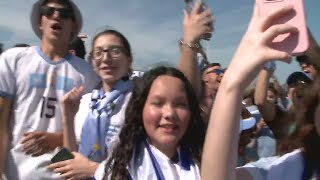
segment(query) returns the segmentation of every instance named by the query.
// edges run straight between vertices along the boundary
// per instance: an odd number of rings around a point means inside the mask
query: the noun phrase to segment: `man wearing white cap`
[[[82,18],[78,7],[70,0],[39,0],[33,6],[31,16],[31,21],[32,27],[36,35],[41,39],[41,47],[13,48],[3,53],[0,57],[0,75],[2,79],[0,83],[0,140],[2,143],[0,147],[0,171],[1,175],[0,179],[8,178],[14,180],[20,179],[24,180],[51,179],[58,179],[58,175],[48,170],[47,167],[55,152],[56,147],[61,146],[63,137],[62,131],[60,107],[58,102],[63,95],[74,87],[83,86],[88,93],[97,84],[98,80],[90,65],[75,56],[68,53],[68,46],[71,40],[80,32],[82,25]]]

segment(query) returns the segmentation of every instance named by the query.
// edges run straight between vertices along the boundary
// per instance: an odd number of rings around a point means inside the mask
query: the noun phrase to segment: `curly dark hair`
[[[185,134],[180,141],[180,144],[188,148],[196,164],[200,165],[202,151],[202,147],[204,142],[205,132],[204,125],[200,115],[199,103],[191,85],[183,73],[176,69],[171,67],[165,67],[161,66],[149,71],[140,79],[136,81],[136,85],[131,98],[128,104],[125,115],[125,122],[119,136],[120,142],[114,150],[106,165],[104,179],[108,179],[110,174],[111,179],[127,179],[128,175],[127,166],[132,157],[134,149],[147,135],[143,125],[143,118],[142,120],[143,109],[149,93],[149,91],[155,79],[160,76],[165,75],[179,78],[183,83],[186,93],[189,105],[190,115],[190,122]]]

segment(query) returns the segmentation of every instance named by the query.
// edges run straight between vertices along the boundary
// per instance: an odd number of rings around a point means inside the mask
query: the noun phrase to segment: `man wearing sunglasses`
[[[46,169],[51,159],[58,150],[56,147],[61,146],[63,138],[61,120],[61,114],[59,102],[63,95],[75,87],[83,86],[86,92],[90,92],[99,80],[89,64],[77,57],[69,53],[68,48],[70,41],[76,37],[80,31],[82,26],[82,18],[78,7],[70,0],[38,0],[33,6],[31,16],[31,23],[34,31],[41,41],[40,47],[35,46],[22,48],[12,48],[3,53],[0,57],[0,76],[2,79],[0,83],[0,141],[2,144],[0,146],[0,180],[5,176],[9,179],[17,180],[58,179],[58,175]]]
[[[202,86],[201,103],[202,115],[204,119],[205,123],[207,123],[212,105],[215,97],[219,88],[224,72],[221,68],[221,65],[218,63],[212,63],[210,64],[209,64],[203,69],[202,74]]]
[[[216,94],[220,85],[224,72],[221,68],[221,65],[218,63],[211,63],[205,67],[202,73],[202,79],[204,83],[205,87],[203,88],[207,89],[208,96],[215,97]]]

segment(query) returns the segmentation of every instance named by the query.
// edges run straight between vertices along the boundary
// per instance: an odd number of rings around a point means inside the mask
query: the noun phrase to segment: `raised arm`
[[[8,150],[9,138],[9,125],[10,115],[12,103],[11,101],[3,97],[0,97],[0,143],[1,141],[0,149],[0,179],[3,177],[1,177],[4,173],[5,169],[5,164]]]
[[[263,119],[266,121],[271,121],[274,119],[275,115],[275,104],[267,100],[267,93],[269,82],[269,80],[272,74],[272,72],[262,69],[259,74],[258,77],[256,84],[255,92],[254,99],[255,97],[255,102]]]
[[[292,32],[297,32],[296,28],[286,24],[276,25],[270,27],[270,21],[288,12],[292,11],[292,7],[287,6],[274,12],[269,16],[261,18],[258,17],[258,9],[255,4],[254,12],[246,33],[243,38],[224,76],[212,110],[208,127],[202,158],[201,174],[203,180],[214,179],[236,179],[236,173],[235,169],[236,165],[238,141],[239,135],[239,122],[241,107],[241,103],[245,88],[256,76],[266,62],[275,59],[279,59],[289,63],[291,56],[287,53],[270,48],[271,42],[277,35]]]
[[[206,26],[214,21],[210,8],[206,10],[201,13],[198,13],[201,5],[200,2],[197,2],[189,15],[184,9],[183,31],[183,35],[181,47],[181,54],[178,66],[178,69],[182,71],[191,83],[195,90],[198,97],[200,97],[201,89],[201,82],[200,71],[198,66],[197,57],[197,52],[201,52],[203,50],[195,47],[197,42],[198,44],[200,39],[204,34],[213,32],[213,28]],[[189,48],[189,45],[194,46]]]
[[[279,82],[275,74],[273,73],[271,77],[273,83],[276,90],[277,94],[278,95],[280,99],[280,103],[284,106],[285,106],[285,101],[287,101],[286,97],[287,97],[286,93],[284,89]]]

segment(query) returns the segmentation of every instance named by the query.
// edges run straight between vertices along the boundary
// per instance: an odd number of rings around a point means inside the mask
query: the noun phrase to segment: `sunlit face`
[[[71,18],[61,18],[60,14],[58,11],[54,11],[54,13],[50,16],[42,15],[41,18],[39,27],[42,32],[42,39],[47,39],[51,41],[59,42],[59,41],[68,43],[71,39],[72,32],[73,32],[76,27],[76,25],[72,20]],[[54,1],[50,1],[52,2],[48,2],[45,6],[49,7],[60,8],[66,8],[66,7]]]
[[[112,34],[105,34],[100,36],[95,40],[93,49],[92,50],[92,54],[96,53],[96,55],[99,51],[103,50],[100,57],[96,59],[92,55],[92,63],[97,74],[101,77],[104,82],[109,83],[114,83],[119,80],[123,77],[127,75],[128,75],[129,67],[131,67],[132,59],[128,56],[122,43],[120,38]],[[118,48],[119,51],[113,52],[112,53],[117,55],[112,57],[109,50],[109,49]]]
[[[314,65],[310,64],[312,63],[304,62],[299,62],[299,64],[301,68],[301,70],[311,76],[313,79],[316,78],[317,74],[317,70],[315,69]]]
[[[215,66],[208,68],[203,74],[203,80],[205,83],[207,90],[214,93],[215,95],[220,85],[221,79],[222,81],[223,73],[221,69],[221,66]]]
[[[176,149],[181,139],[185,133],[188,127],[190,119],[189,103],[188,102],[186,91],[181,80],[177,78],[167,75],[163,75],[155,79],[150,89],[143,111],[143,124],[147,134],[152,144],[160,150],[165,148],[172,149]]]

